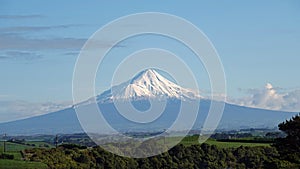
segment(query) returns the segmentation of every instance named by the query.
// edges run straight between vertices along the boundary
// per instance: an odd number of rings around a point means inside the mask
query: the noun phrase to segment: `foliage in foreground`
[[[300,165],[295,163],[280,159],[280,155],[274,147],[243,147],[228,149],[219,148],[214,145],[203,144],[201,145],[194,145],[187,147],[179,144],[167,152],[157,156],[140,159],[136,159],[121,157],[105,151],[100,147],[96,147],[89,149],[81,149],[77,147],[60,147],[56,149],[36,149],[26,150],[27,158],[32,161],[39,161],[45,163],[51,168],[60,168],[64,169],[71,168],[147,168],[223,168],[298,168]]]
[[[25,153],[28,160],[42,162],[46,164],[51,168],[60,168],[65,169],[70,168],[74,169],[79,168],[142,168],[146,169],[153,168],[193,168],[197,169],[204,168],[271,168],[275,169],[278,168],[300,168],[300,116],[298,115],[292,119],[283,123],[279,124],[279,129],[283,131],[287,134],[286,138],[277,139],[273,147],[246,147],[242,146],[237,148],[222,148],[208,144],[185,146],[181,144],[174,147],[167,152],[157,156],[140,159],[136,159],[121,157],[105,151],[105,150],[100,147],[87,148],[85,147],[73,145],[61,146],[56,149],[37,149],[25,150]]]
[[[277,139],[274,145],[278,150],[283,159],[285,159],[291,161],[295,163],[300,163],[300,115],[298,115],[287,121],[280,124],[279,125],[279,129],[283,131],[287,134],[287,137]]]

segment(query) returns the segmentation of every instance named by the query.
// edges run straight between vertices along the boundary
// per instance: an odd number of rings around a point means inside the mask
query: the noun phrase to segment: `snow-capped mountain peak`
[[[200,95],[196,92],[189,89],[183,88],[165,78],[153,69],[148,69],[139,73],[130,80],[119,85],[115,86],[108,90],[97,96],[97,101],[101,102],[105,102],[115,100],[137,100],[151,98],[166,98],[186,100],[192,100],[199,99]]]

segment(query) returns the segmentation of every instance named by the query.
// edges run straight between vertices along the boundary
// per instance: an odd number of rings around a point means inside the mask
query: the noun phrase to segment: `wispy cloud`
[[[70,50],[80,50],[83,46],[87,39],[83,38],[68,38],[64,37],[58,38],[31,38],[19,35],[20,34],[10,33],[6,33],[4,34],[0,34],[0,50],[51,50],[55,49]],[[124,47],[123,45],[119,45],[113,46],[111,42],[107,41],[102,41],[98,41],[94,43],[95,47],[95,48],[108,47],[106,46],[113,47]]]
[[[13,50],[34,50],[55,49],[80,49],[83,45],[85,43],[86,39],[76,38],[59,38],[45,39],[29,38],[22,36],[14,34],[0,34],[0,49]]]
[[[277,88],[273,87],[273,85],[269,83],[267,83],[264,88],[259,89],[248,89],[247,92],[249,95],[245,97],[235,99],[231,98],[228,98],[227,101],[231,103],[240,105],[245,106],[259,108],[276,110],[287,111],[300,111],[300,89],[289,90],[284,92],[280,92],[280,90],[284,90],[281,88]]]
[[[64,53],[64,55],[69,56],[76,56],[81,52],[77,51],[78,52],[73,51],[75,52],[68,52]]]
[[[4,27],[0,28],[0,32],[2,33],[6,33],[21,32],[27,32],[38,31],[42,31],[56,29],[63,29],[75,27],[81,26],[83,25],[77,24],[68,24],[64,25],[60,25],[46,26],[20,26],[8,27]]]
[[[0,15],[0,19],[25,19],[38,18],[42,18],[45,16],[34,14],[36,15]]]
[[[0,55],[0,60],[21,60],[30,61],[38,59],[41,59],[42,57],[42,55],[40,54],[38,54],[34,52],[18,51],[8,51],[6,52],[2,55]]]
[[[4,94],[0,94],[0,99],[5,99],[11,97],[11,95]]]
[[[70,106],[72,102],[67,101],[58,103],[49,102],[41,103],[35,103],[19,100],[14,101],[6,100],[1,100],[0,103],[0,114],[1,114],[0,118],[0,122],[4,122],[31,117],[44,114],[51,112],[57,111]]]

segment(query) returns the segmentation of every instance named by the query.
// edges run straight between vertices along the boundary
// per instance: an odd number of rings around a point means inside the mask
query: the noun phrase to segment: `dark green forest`
[[[107,169],[120,168],[142,168],[146,169],[153,168],[180,168],[184,169],[195,168],[217,168],[251,168],[255,169],[262,168],[270,168],[274,169],[279,168],[286,168],[290,169],[295,168],[300,168],[300,117],[299,115],[287,121],[279,124],[279,129],[286,133],[286,137],[276,139],[274,143],[268,147],[266,146],[250,147],[241,146],[237,148],[223,148],[207,144],[185,146],[181,144],[174,147],[167,152],[153,157],[137,159],[121,157],[108,152],[98,146],[90,148],[73,144],[62,145],[57,148],[48,149],[42,148],[30,149],[23,151],[26,160],[45,163],[50,168],[72,169],[81,168],[103,168]]]

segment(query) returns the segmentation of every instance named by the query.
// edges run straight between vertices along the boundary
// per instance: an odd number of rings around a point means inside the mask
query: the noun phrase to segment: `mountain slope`
[[[77,118],[75,110],[73,108],[69,108],[60,111],[26,119],[10,122],[0,124],[0,133],[6,133],[10,135],[23,134],[29,135],[34,134],[47,134],[70,133],[79,133],[83,131]],[[225,104],[225,109],[220,123],[219,124],[218,129],[231,130],[246,128],[276,128],[279,123],[289,119],[298,113],[294,113],[275,111],[251,108],[233,105],[229,104]],[[171,125],[178,114],[173,110],[178,110],[179,105],[174,100],[169,102],[163,114],[159,119],[152,123],[146,124],[137,124],[129,121],[120,115],[112,103],[99,104],[100,107],[107,121],[116,129],[123,132],[130,131],[161,131]],[[202,126],[207,114],[210,104],[210,100],[201,100],[199,114],[194,125],[193,129],[201,129]],[[98,127],[102,127],[100,123]]]
[[[136,131],[161,131],[171,126],[176,119],[182,103],[189,104],[199,103],[201,97],[198,93],[188,89],[183,88],[166,79],[154,70],[149,69],[140,73],[130,80],[102,93],[96,97],[97,104],[106,120],[112,127],[121,132]],[[38,134],[78,133],[83,132],[78,119],[74,108],[82,108],[87,117],[97,122],[96,117],[88,117],[91,113],[91,102],[96,99],[93,98],[66,109],[40,116],[0,124],[0,133],[6,133],[10,135],[23,134],[27,135]],[[219,124],[218,128],[227,130],[245,128],[274,128],[281,122],[290,118],[298,113],[292,113],[243,107],[226,103],[222,119]],[[130,102],[138,109],[146,111],[149,107],[149,99],[159,103],[163,97],[166,101],[166,105],[162,114],[155,120],[149,123],[138,123],[130,121],[123,117],[118,111],[113,102],[115,101]],[[201,99],[197,117],[193,129],[201,129],[207,116],[211,102],[210,100]],[[95,128],[101,129],[101,132],[106,133],[103,129],[103,124],[97,123]],[[188,110],[183,114],[188,117],[192,110]],[[193,123],[190,121],[183,121],[182,126],[186,123]],[[183,130],[186,128],[183,127],[176,130]]]

